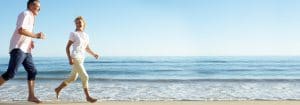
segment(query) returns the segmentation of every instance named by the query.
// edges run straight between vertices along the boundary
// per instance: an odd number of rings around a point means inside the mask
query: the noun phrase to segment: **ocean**
[[[187,101],[194,100],[203,100],[207,101],[212,100],[300,100],[300,56],[217,56],[181,57],[172,56],[168,57],[164,56],[144,57],[127,57],[103,57],[98,60],[91,58],[86,58],[84,65],[90,77],[89,84],[91,95],[96,98],[103,101],[111,100],[118,101],[138,101],[157,100],[161,101],[170,100],[183,100]],[[71,68],[66,57],[35,57],[34,61],[38,71],[35,89],[36,96],[45,101],[51,101],[56,100],[54,89],[69,75]],[[0,101],[22,101],[27,99],[27,89],[26,72],[21,66],[14,79],[10,80],[0,87]],[[62,90],[59,101],[65,101],[78,102],[85,101],[85,97],[82,88],[80,77],[78,80]],[[0,58],[0,73],[5,72],[7,67],[9,58]]]

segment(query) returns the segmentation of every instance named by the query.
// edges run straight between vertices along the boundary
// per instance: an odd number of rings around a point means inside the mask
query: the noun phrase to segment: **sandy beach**
[[[300,101],[133,101],[135,102],[129,101],[102,101],[104,102],[90,103],[79,103],[61,102],[45,102],[38,105],[84,105],[82,104],[87,105],[87,104],[94,105],[299,105],[300,103]],[[31,105],[35,103],[25,102],[18,102],[4,103],[0,102],[0,105]]]

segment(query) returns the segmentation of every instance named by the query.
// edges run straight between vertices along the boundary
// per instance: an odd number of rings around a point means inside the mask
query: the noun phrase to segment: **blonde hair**
[[[81,20],[82,20],[84,24],[83,28],[84,30],[86,26],[86,22],[82,16],[79,16],[75,18],[74,22],[76,23],[76,21]]]

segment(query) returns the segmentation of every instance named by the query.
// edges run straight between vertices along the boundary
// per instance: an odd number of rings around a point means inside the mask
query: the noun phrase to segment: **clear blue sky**
[[[90,46],[97,52],[104,56],[208,56],[263,55],[300,55],[300,0],[41,0],[41,12],[36,19],[35,32],[43,31],[47,36],[47,40],[35,40],[36,44],[34,51],[34,56],[65,56],[65,46],[70,33],[75,27],[73,21],[75,17],[80,15],[86,18],[87,24],[86,32],[90,35]],[[0,15],[0,57],[8,57],[8,51],[9,41],[14,30],[17,16],[20,12],[26,9],[26,4],[27,0],[6,0],[1,3]]]

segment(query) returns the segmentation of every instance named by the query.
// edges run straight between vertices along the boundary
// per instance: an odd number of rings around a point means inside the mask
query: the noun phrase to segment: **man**
[[[41,32],[34,34],[33,31],[35,16],[37,16],[40,10],[40,4],[39,0],[28,0],[27,5],[27,10],[26,10],[19,14],[17,22],[15,31],[10,41],[10,46],[9,50],[10,58],[8,67],[6,72],[1,75],[0,80],[0,86],[10,79],[12,79],[20,66],[22,64],[28,74],[27,76],[28,84],[28,90],[29,94],[28,95],[28,101],[30,102],[41,103],[41,102],[34,94],[34,82],[37,72],[34,64],[32,58],[31,51],[34,47],[34,42],[33,44],[32,38],[42,39],[46,39],[43,33]]]

